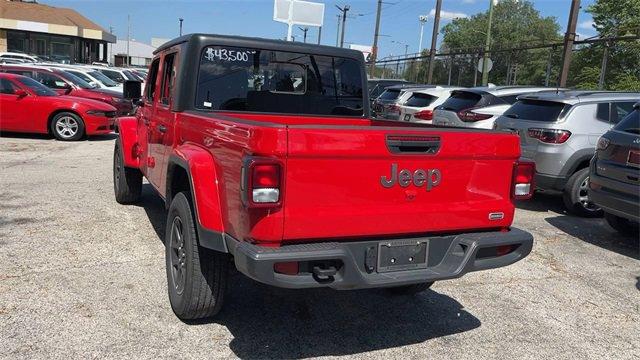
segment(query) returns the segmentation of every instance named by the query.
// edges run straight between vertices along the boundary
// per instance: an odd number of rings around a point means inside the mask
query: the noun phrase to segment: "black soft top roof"
[[[288,42],[288,41],[249,37],[196,33],[198,34],[187,34],[169,41],[163,44],[154,51],[155,54],[173,46],[183,43],[200,48],[212,45],[230,46],[292,52],[322,55],[334,57],[349,58],[361,61],[364,61],[364,57],[361,51],[335,47],[297,42]]]

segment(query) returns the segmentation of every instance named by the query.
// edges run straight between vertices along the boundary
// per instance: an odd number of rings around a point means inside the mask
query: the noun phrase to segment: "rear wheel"
[[[607,212],[605,212],[604,217],[608,224],[614,229],[620,233],[626,235],[638,235],[640,230],[638,223],[633,222],[629,220]]]
[[[62,112],[55,115],[51,123],[51,132],[58,140],[67,141],[76,141],[81,139],[85,133],[85,126],[83,120],[76,114],[69,112]]]
[[[121,204],[129,204],[137,202],[141,198],[142,182],[142,173],[137,169],[125,167],[124,162],[124,157],[122,148],[119,138],[115,144],[114,150],[113,167],[113,176],[114,190],[116,201]]]
[[[603,213],[602,209],[589,200],[588,196],[589,176],[589,168],[584,168],[573,174],[569,179],[564,189],[563,198],[565,205],[570,212],[581,217],[600,217]]]
[[[421,283],[401,286],[395,287],[385,288],[388,292],[394,295],[414,295],[424,291],[428,289],[432,286],[434,282],[427,282]]]
[[[230,262],[228,255],[200,247],[198,243],[190,197],[187,192],[181,192],[174,197],[169,210],[165,235],[166,260],[169,300],[174,313],[182,320],[191,320],[214,316],[219,312],[223,304],[227,281],[228,270]]]

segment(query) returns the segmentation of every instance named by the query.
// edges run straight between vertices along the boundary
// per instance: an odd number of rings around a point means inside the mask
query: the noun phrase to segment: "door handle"
[[[167,131],[167,130],[166,126],[162,125],[158,125],[157,128],[159,132],[164,133]]]

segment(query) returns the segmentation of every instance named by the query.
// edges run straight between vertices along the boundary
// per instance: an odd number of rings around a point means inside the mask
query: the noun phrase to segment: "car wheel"
[[[608,224],[614,229],[620,233],[626,235],[638,235],[640,230],[638,223],[633,222],[629,220],[607,212],[605,212],[604,217]]]
[[[137,169],[126,167],[124,163],[124,156],[121,144],[120,139],[117,139],[114,147],[113,170],[113,176],[114,190],[116,201],[121,204],[129,204],[137,202],[141,198],[142,182],[142,173]]]
[[[427,282],[421,283],[401,286],[395,287],[385,288],[388,292],[394,295],[414,295],[424,291],[428,289],[432,286],[434,282]]]
[[[565,205],[570,212],[581,217],[600,217],[603,213],[602,209],[589,200],[588,196],[589,178],[589,168],[584,168],[573,174],[569,179],[564,189],[563,198]]]
[[[230,262],[227,254],[217,252],[199,246],[198,243],[190,197],[187,192],[181,192],[176,195],[171,203],[168,215],[165,235],[166,265],[169,299],[172,308],[177,317],[183,320],[192,320],[214,316],[219,312],[223,304],[227,281],[228,270]]]
[[[85,133],[85,126],[83,120],[76,114],[69,112],[62,112],[55,115],[51,124],[51,131],[55,138],[62,141],[76,141],[81,139]]]

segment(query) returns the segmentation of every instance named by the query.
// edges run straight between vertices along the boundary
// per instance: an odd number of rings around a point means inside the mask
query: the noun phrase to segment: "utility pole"
[[[344,47],[344,41],[345,27],[346,23],[347,13],[350,9],[350,5],[344,5],[342,8],[336,5],[336,9],[337,7],[342,13],[342,28],[340,42],[340,48]]]
[[[488,64],[488,59],[489,59],[488,55],[490,50],[491,36],[492,19],[493,15],[494,3],[495,0],[488,0],[490,1],[488,22],[487,29],[485,45],[483,57],[482,72],[482,85],[487,87],[488,83],[488,71],[489,73]]]
[[[130,16],[128,13],[127,18],[127,60],[126,62],[128,68],[130,65]]]
[[[564,41],[563,60],[558,87],[565,87],[566,85],[571,60],[573,45],[575,39],[576,33],[577,20],[580,6],[580,0],[572,0],[571,8],[568,23],[567,30],[565,34]]]
[[[374,78],[375,70],[375,65],[377,57],[378,50],[377,48],[379,32],[380,21],[381,13],[382,0],[378,0],[377,7],[376,24],[375,22],[374,38],[371,59],[370,76]],[[384,77],[384,72],[383,75]]]
[[[336,41],[336,45],[334,46],[338,47],[339,45],[339,41],[341,25],[342,20],[341,17],[343,15],[339,14],[336,16],[338,17],[337,26]]]
[[[419,43],[418,50],[418,54],[421,55],[423,40],[423,34],[424,26],[428,19],[428,16],[424,15],[419,15],[420,29]]]
[[[113,53],[112,47],[114,46],[110,43],[108,43],[109,50],[108,51],[107,59],[107,63],[110,63],[110,59],[112,51]],[[109,26],[109,33],[113,35],[114,31],[114,30],[113,26]],[[114,60],[115,62],[115,59]]]
[[[179,35],[182,36],[183,32],[182,30],[183,26],[183,20],[184,20],[183,18],[179,18]]]
[[[318,29],[318,31],[317,44],[320,45],[321,43],[322,27],[321,25]]]
[[[554,50],[555,50],[555,46],[549,48],[549,52],[547,64],[545,80],[545,86],[547,86],[548,88],[549,85],[551,70],[552,55]]]
[[[299,28],[303,33],[304,34],[303,37],[303,42],[306,43],[307,35],[307,33],[309,29],[308,27],[303,27],[305,28],[300,27]]]
[[[428,75],[427,84],[431,84],[432,82],[434,65],[437,39],[439,30],[440,13],[441,13],[442,0],[436,0],[436,10],[434,20],[434,25],[432,34],[432,38],[430,52],[430,58],[428,68]]]

